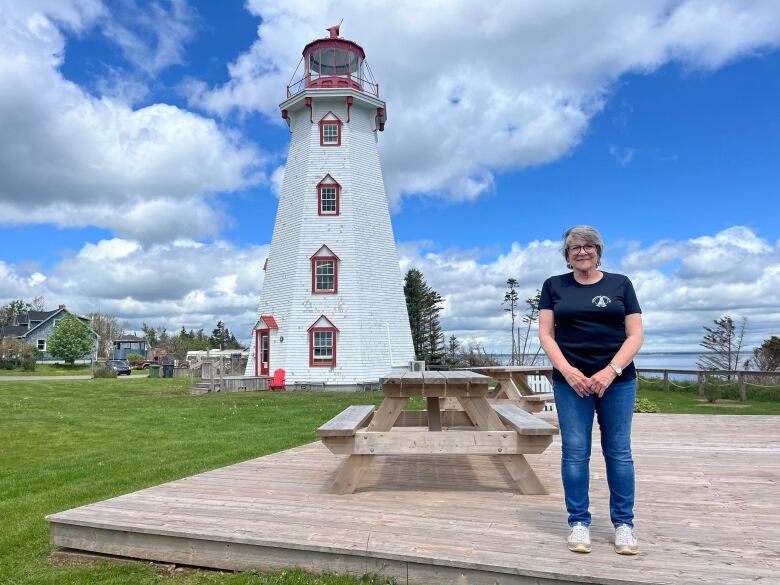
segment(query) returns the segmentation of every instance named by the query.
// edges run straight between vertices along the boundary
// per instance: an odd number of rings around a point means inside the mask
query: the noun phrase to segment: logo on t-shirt
[[[592,303],[597,307],[602,308],[606,307],[610,302],[611,304],[611,299],[606,296],[600,295],[592,298]]]

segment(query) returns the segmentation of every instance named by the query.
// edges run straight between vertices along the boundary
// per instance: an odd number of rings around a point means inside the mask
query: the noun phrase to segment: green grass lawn
[[[290,571],[267,576],[250,573],[237,575],[189,572],[171,576],[147,564],[59,564],[49,561],[48,525],[43,516],[299,445],[315,440],[315,429],[350,404],[380,403],[381,393],[235,393],[192,396],[186,393],[187,379],[120,379],[5,382],[0,385],[0,581],[3,585],[40,584],[179,584],[352,585],[372,582],[344,577],[318,577]],[[652,383],[643,383],[639,395],[655,402],[662,412],[689,412],[723,414],[780,414],[780,402],[751,401],[748,407],[708,407],[697,401],[695,392],[663,392]],[[423,408],[422,399],[412,401],[410,408]]]
[[[281,450],[316,440],[314,429],[352,403],[380,403],[381,393],[238,393],[191,396],[186,393],[186,380],[151,379],[129,381],[124,378],[103,380],[6,382],[0,385],[0,527],[0,583],[12,585],[48,583],[54,584],[223,583],[298,585],[347,585],[361,582],[347,577],[321,579],[294,572],[269,576],[250,575],[224,576],[189,573],[172,577],[159,575],[151,566],[136,564],[120,565],[90,565],[52,564],[48,559],[49,552],[47,514],[60,511]]]
[[[675,382],[676,386],[671,386],[668,393],[663,392],[663,382],[659,380],[644,380],[640,382],[637,398],[647,398],[657,405],[660,413],[711,414],[776,415],[780,415],[780,387],[774,388],[747,388],[747,400],[743,403],[738,400],[738,390],[736,384],[719,384],[722,397],[713,404],[698,396],[698,385],[693,382]]]
[[[0,369],[0,376],[49,376],[72,375],[91,375],[91,366],[77,364],[73,365],[59,364],[37,364],[35,371],[27,372],[20,367],[10,370]]]

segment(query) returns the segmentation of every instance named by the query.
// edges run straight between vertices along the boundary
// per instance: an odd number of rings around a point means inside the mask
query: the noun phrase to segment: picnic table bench
[[[348,456],[331,487],[331,493],[343,494],[352,493],[357,487],[367,467],[376,455],[418,455],[449,454],[497,456],[507,469],[515,484],[523,494],[547,494],[545,489],[523,455],[542,453],[551,443],[557,428],[512,403],[490,404],[487,399],[489,378],[481,374],[465,371],[431,372],[412,372],[404,370],[395,370],[380,380],[385,397],[376,411],[372,405],[352,405],[317,429],[317,434],[331,453]],[[410,397],[425,397],[426,411],[404,411]],[[463,410],[441,410],[441,403],[444,398],[455,398]]]
[[[488,366],[469,368],[472,371],[481,373],[499,381],[490,398],[497,402],[506,401],[515,403],[528,412],[538,412],[543,411],[546,404],[554,401],[554,393],[535,393],[527,381],[527,376],[544,376],[552,382],[552,367],[518,366]]]

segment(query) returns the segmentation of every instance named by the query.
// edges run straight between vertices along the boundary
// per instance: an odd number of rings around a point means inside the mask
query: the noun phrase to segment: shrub
[[[637,398],[635,402],[634,409],[634,413],[655,413],[659,412],[659,408],[657,404],[646,398]]]
[[[721,397],[720,386],[717,382],[709,379],[704,383],[704,396],[709,403],[714,403],[718,401]]]
[[[93,378],[116,378],[117,374],[116,371],[101,364],[96,364],[94,368],[93,374]]]
[[[128,363],[132,364],[136,362],[142,362],[146,359],[141,354],[133,352],[131,352],[126,355],[125,359]]]
[[[28,355],[22,359],[22,368],[24,371],[31,372],[36,370],[37,364],[36,356],[32,356]]]
[[[11,360],[3,360],[1,361],[0,362],[0,368],[1,368],[5,370],[13,370],[15,367],[15,363]]]

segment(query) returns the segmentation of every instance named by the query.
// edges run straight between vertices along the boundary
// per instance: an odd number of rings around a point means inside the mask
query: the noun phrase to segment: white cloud
[[[144,3],[140,6],[136,0],[126,0],[114,7],[118,13],[106,19],[103,29],[104,35],[116,43],[121,49],[125,58],[137,68],[143,70],[149,75],[153,75],[171,65],[183,63],[185,44],[193,37],[196,18],[195,13],[185,0],[169,0],[165,2]]]
[[[283,166],[278,166],[273,172],[271,176],[271,181],[272,191],[277,198],[280,197],[281,193],[285,167]]]
[[[678,0],[662,2],[518,2],[506,0],[488,3],[474,1],[422,3],[409,1],[360,3],[333,0],[321,2],[249,0],[246,7],[261,19],[256,42],[229,66],[230,81],[212,89],[193,82],[193,104],[223,115],[234,109],[262,112],[278,121],[278,106],[305,43],[324,34],[324,27],[347,15],[341,32],[364,46],[388,104],[389,122],[380,145],[391,204],[397,207],[399,195],[419,192],[466,201],[492,191],[494,172],[543,164],[560,159],[578,145],[593,115],[600,110],[613,82],[627,72],[650,72],[674,59],[693,69],[711,70],[735,59],[778,45],[780,41],[780,3],[737,0]],[[634,150],[616,150],[618,161],[630,162]]]
[[[716,234],[683,241],[663,241],[644,247],[637,245],[621,258],[610,256],[609,250],[620,248],[608,242],[604,270],[628,274],[634,284],[643,309],[646,332],[645,350],[697,350],[703,326],[725,313],[748,317],[748,343],[754,345],[780,330],[780,243],[771,245],[746,227],[736,226]],[[518,279],[521,302],[532,296],[548,276],[567,272],[559,251],[560,243],[547,240],[522,244],[514,242],[508,252],[490,260],[481,260],[479,252],[451,250],[435,253],[429,251],[430,243],[412,243],[399,246],[402,271],[415,267],[422,271],[430,285],[447,300],[442,314],[443,329],[463,340],[483,339],[482,343],[494,351],[507,352],[511,345],[509,317],[501,303],[509,276]],[[713,250],[722,250],[723,254],[712,259]]]
[[[60,226],[95,226],[109,229],[119,235],[148,242],[169,240],[178,237],[206,237],[218,234],[228,220],[213,194],[239,190],[264,179],[261,169],[265,159],[260,152],[233,132],[219,126],[215,121],[169,105],[155,104],[137,110],[113,97],[95,98],[62,77],[58,68],[64,59],[65,39],[59,27],[81,33],[108,16],[98,2],[16,3],[5,7],[0,18],[0,121],[0,177],[0,224],[51,223]],[[176,51],[157,48],[168,56],[160,56],[153,67],[161,67],[175,60]]]
[[[611,145],[609,148],[609,152],[621,166],[626,166],[631,163],[638,149],[631,147],[622,147]]]
[[[138,328],[142,322],[165,325],[170,329],[211,327],[223,319],[239,338],[248,340],[264,277],[262,266],[269,246],[238,247],[221,241],[210,244],[183,239],[169,244],[142,245],[138,242],[116,238],[88,244],[46,272],[0,262],[0,302],[43,295],[52,307],[62,302],[80,313],[98,310],[114,314]],[[748,345],[754,346],[780,330],[780,242],[771,245],[749,229],[737,226],[715,234],[682,241],[665,241],[637,247],[621,258],[608,251],[619,248],[608,242],[604,270],[628,274],[634,283],[642,308],[647,333],[645,350],[697,350],[703,327],[726,312],[736,317],[748,316]],[[411,242],[398,245],[402,273],[412,267],[422,271],[428,283],[446,299],[441,324],[448,335],[453,333],[463,342],[478,341],[490,351],[507,352],[510,346],[510,321],[502,303],[508,277],[518,279],[521,307],[550,275],[566,272],[558,241],[514,242],[509,250],[492,258],[480,250],[433,251],[431,242]],[[701,275],[680,268],[708,254],[716,243],[728,251],[719,261],[717,273]],[[748,275],[742,267],[751,267]]]
[[[0,263],[0,302],[4,303],[15,298],[31,299],[43,295],[50,307],[63,303],[81,314],[97,310],[118,316],[120,320],[129,322],[131,328],[138,329],[142,322],[177,329],[181,327],[212,329],[218,320],[224,320],[239,338],[248,338],[263,281],[262,263],[267,254],[268,246],[251,246],[242,249],[221,241],[210,244],[181,240],[175,243],[143,245],[136,241],[115,238],[86,244],[76,253],[61,261],[45,274],[37,272],[28,275],[22,267]]]
[[[127,257],[140,249],[140,245],[136,242],[116,238],[109,240],[103,240],[95,244],[87,243],[78,253],[77,258],[88,261],[97,262],[108,260],[116,260]]]

